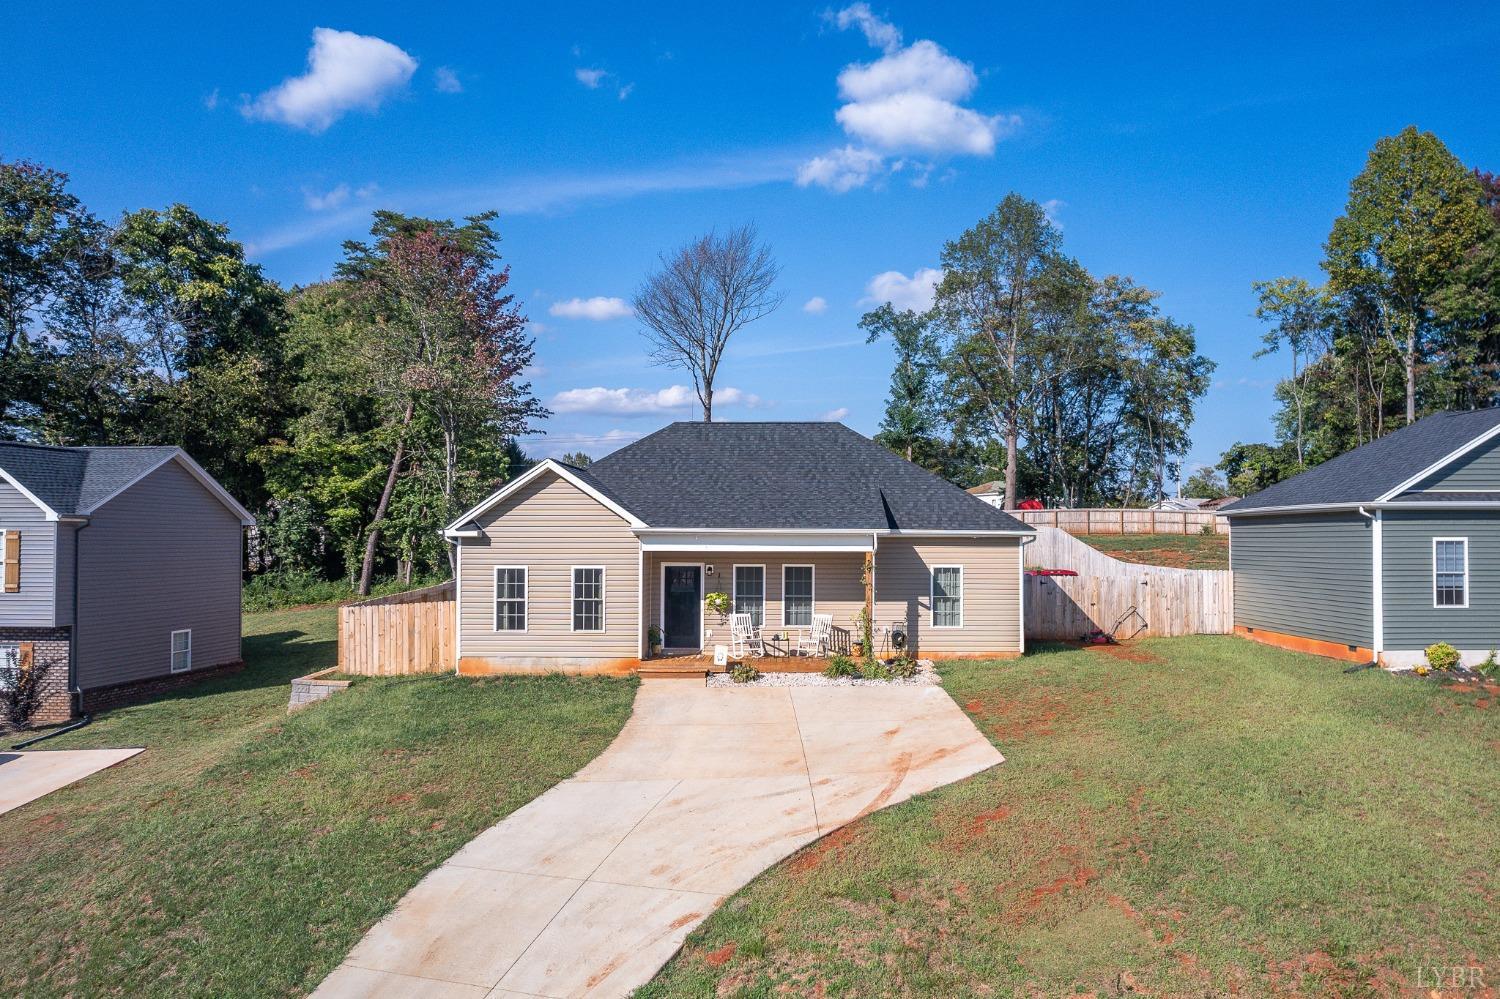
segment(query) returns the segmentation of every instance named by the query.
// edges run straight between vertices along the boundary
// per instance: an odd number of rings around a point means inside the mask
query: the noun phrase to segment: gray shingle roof
[[[1500,407],[1482,410],[1439,412],[1227,506],[1218,512],[1232,515],[1279,507],[1311,505],[1348,505],[1372,502],[1480,436],[1500,426]]]
[[[584,479],[653,528],[752,529],[825,529],[971,531],[1030,531],[1026,525],[837,422],[677,422],[578,471]]]
[[[87,511],[177,451],[174,447],[147,446],[137,447],[57,447],[0,441],[0,467],[56,513],[63,516],[74,515]]]

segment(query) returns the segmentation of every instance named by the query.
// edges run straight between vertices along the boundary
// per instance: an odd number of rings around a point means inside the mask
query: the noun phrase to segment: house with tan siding
[[[39,670],[43,697],[35,722],[52,722],[173,687],[240,664],[243,529],[255,522],[250,514],[181,449],[173,447],[54,447],[0,441],[0,547],[5,561],[0,593],[0,685],[15,683],[21,671]]]
[[[466,512],[444,531],[457,550],[458,670],[471,674],[550,670],[608,672],[639,666],[656,632],[667,656],[707,654],[730,641],[729,620],[706,606],[709,593],[725,593],[732,613],[747,613],[773,648],[794,648],[816,615],[831,615],[838,634],[854,635],[867,600],[878,647],[895,636],[918,656],[1017,656],[1024,650],[1021,546],[1035,532],[1012,517],[838,423],[681,423],[671,425],[584,468],[546,459]]]

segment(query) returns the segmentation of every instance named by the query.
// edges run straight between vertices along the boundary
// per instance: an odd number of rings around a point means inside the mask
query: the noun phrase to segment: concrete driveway
[[[584,769],[482,834],[422,881],[360,943],[314,994],[320,997],[622,996],[649,980],[719,902],[766,868],[815,839],[869,812],[999,764],[1002,758],[940,686],[710,689],[682,680],[643,681],[631,719],[611,746]]]
[[[132,757],[144,750],[138,748],[125,749],[12,752],[0,753],[0,813],[6,812]]]

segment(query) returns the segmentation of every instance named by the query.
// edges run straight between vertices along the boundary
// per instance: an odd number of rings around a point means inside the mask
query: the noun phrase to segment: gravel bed
[[[941,683],[941,679],[930,660],[917,660],[918,672],[914,677],[905,679],[873,680],[843,677],[837,678],[825,677],[819,673],[763,672],[759,679],[745,684],[736,684],[729,674],[711,674],[707,679],[708,687],[784,687],[807,686],[830,687],[866,687],[927,686]]]

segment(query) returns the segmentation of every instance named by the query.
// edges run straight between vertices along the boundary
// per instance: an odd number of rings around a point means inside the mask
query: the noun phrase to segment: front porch
[[[873,596],[867,565],[873,554],[873,541],[868,533],[853,537],[809,537],[790,547],[785,539],[774,549],[747,539],[729,549],[718,539],[673,538],[648,540],[642,550],[643,616],[651,640],[659,641],[661,658],[650,658],[651,663],[697,659],[711,666],[715,646],[732,646],[730,614],[749,614],[758,631],[765,662],[758,662],[762,669],[798,671],[822,670],[830,654],[850,654],[861,633],[860,616]],[[815,647],[812,640],[813,615],[832,617],[830,640]],[[875,646],[879,653],[886,622],[876,621]],[[709,595],[722,594],[723,610],[708,606]]]

